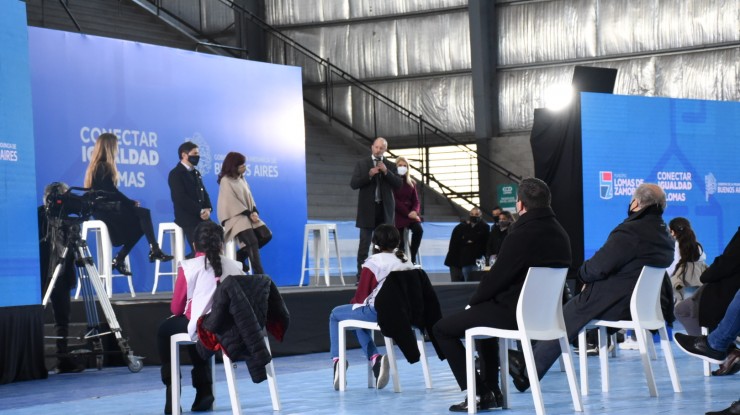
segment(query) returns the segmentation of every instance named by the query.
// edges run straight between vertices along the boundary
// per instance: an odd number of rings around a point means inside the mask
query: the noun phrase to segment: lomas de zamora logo
[[[184,141],[190,141],[197,145],[199,149],[200,159],[197,169],[201,174],[203,176],[208,175],[212,167],[213,163],[213,158],[210,146],[200,133],[196,132],[190,137],[186,137]]]
[[[613,173],[610,171],[599,171],[599,190],[600,198],[606,200],[613,198],[614,191],[613,186]]]

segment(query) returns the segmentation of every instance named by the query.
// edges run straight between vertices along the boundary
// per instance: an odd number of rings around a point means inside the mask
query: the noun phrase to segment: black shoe
[[[126,263],[124,259],[119,260],[118,258],[115,258],[112,263],[112,266],[113,270],[117,271],[121,274],[123,275],[130,276],[132,275],[131,271],[128,269]]]
[[[85,365],[68,358],[60,358],[55,366],[54,371],[56,374],[73,373],[79,373],[85,370]]]
[[[508,351],[509,369],[509,374],[511,375],[514,385],[519,392],[525,392],[530,386],[525,362],[523,354],[521,351],[511,349]]]
[[[736,348],[732,348],[734,349],[728,353],[728,356],[720,366],[720,368],[712,372],[712,376],[719,376],[732,375],[740,371],[740,350]]]
[[[727,408],[721,411],[718,411],[706,412],[706,415],[740,415],[740,401],[735,401]]]
[[[149,262],[152,263],[157,260],[166,262],[174,260],[174,256],[164,253],[159,247],[155,246],[151,246],[150,251],[148,255]]]
[[[171,395],[171,387],[167,385],[166,390],[166,398],[164,410],[164,414],[168,415],[172,414]]]
[[[337,359],[334,363],[333,381],[334,389],[338,391],[339,389],[339,382],[338,361]],[[349,365],[347,361],[345,361],[345,375],[347,369]],[[345,387],[346,385],[346,375],[345,377]]]
[[[213,395],[211,386],[200,388],[196,389],[196,396],[194,401],[191,407],[191,412],[205,412],[213,410],[213,406],[215,399]]]
[[[727,356],[727,351],[720,351],[712,349],[707,342],[707,336],[691,336],[681,333],[675,333],[674,338],[677,345],[686,353],[712,363],[721,364]]]
[[[382,389],[388,384],[389,378],[389,364],[387,355],[381,355],[376,358],[372,368],[376,381],[376,389]]]
[[[481,395],[479,399],[476,403],[477,411],[485,411],[500,408],[502,408],[503,404],[503,397],[500,391],[497,393],[502,396],[496,396],[495,392],[488,392]],[[453,405],[449,407],[449,411],[454,412],[468,412],[468,402],[467,397],[463,402]]]

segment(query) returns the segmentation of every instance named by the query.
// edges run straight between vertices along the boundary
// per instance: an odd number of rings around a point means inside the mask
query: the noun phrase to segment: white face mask
[[[398,170],[398,174],[402,176],[406,174],[408,170],[409,169],[405,166],[400,166],[396,169]]]

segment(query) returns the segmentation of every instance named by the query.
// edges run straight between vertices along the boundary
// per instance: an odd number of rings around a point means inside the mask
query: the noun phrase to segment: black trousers
[[[464,336],[467,329],[479,326],[494,327],[504,329],[517,329],[514,310],[508,310],[495,303],[490,301],[472,306],[468,309],[444,318],[436,323],[433,329],[438,343],[447,359],[452,372],[461,390],[467,390],[465,353]],[[476,348],[479,357],[480,373],[476,373],[476,389],[479,395],[490,390],[498,390],[499,359],[498,350],[498,338],[490,338],[477,341]]]
[[[138,242],[141,238],[142,234],[145,236],[149,244],[153,246],[158,246],[158,245],[152,222],[150,209],[135,206],[124,212],[134,215],[137,224],[141,228],[141,232],[137,232],[136,236],[124,241],[123,246],[117,255],[117,258],[122,261]]]
[[[171,368],[170,337],[174,334],[183,333],[187,333],[187,327],[189,320],[184,316],[174,316],[162,322],[158,330],[157,338],[159,355],[161,362],[161,379],[165,385],[171,386]],[[211,388],[212,382],[210,364],[210,360],[203,359],[198,353],[194,345],[187,345],[186,348],[193,365],[192,373],[192,385],[197,389],[206,388]],[[177,383],[179,384],[179,378]]]
[[[410,252],[411,258],[409,258],[414,264],[418,264],[418,252],[421,241],[422,240],[423,230],[421,223],[417,222],[413,222],[407,227],[412,234],[410,246]],[[406,240],[403,236],[403,232],[405,228],[398,228],[399,233],[401,238],[399,246],[399,250],[404,251],[405,249]]]
[[[359,276],[360,276],[363,264],[369,255],[369,250],[374,230],[376,227],[384,223],[385,217],[383,205],[384,202],[374,203],[374,228],[360,228],[360,234],[359,245],[357,255],[357,276],[359,282]]]

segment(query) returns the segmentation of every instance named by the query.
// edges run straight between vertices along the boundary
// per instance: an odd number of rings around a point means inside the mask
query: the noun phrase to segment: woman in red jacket
[[[403,177],[403,183],[401,187],[393,190],[395,201],[395,225],[398,230],[401,237],[399,250],[404,251],[406,241],[404,237],[404,230],[407,229],[412,233],[410,248],[410,259],[414,264],[418,264],[418,260],[417,256],[423,233],[423,229],[421,224],[422,220],[420,213],[420,204],[416,188],[416,181],[410,177],[410,169],[406,158],[402,157],[398,157],[396,161],[399,176]]]

